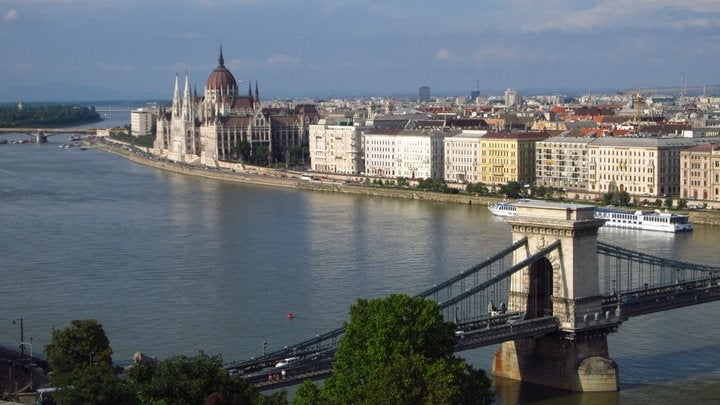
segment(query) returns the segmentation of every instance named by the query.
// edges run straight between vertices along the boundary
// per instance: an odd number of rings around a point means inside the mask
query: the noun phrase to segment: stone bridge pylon
[[[512,228],[513,243],[524,237],[528,238],[527,248],[515,252],[512,262],[517,263],[530,256],[557,240],[561,242],[560,246],[512,276],[508,293],[508,311],[525,312],[525,319],[553,316],[559,320],[560,332],[538,337],[527,337],[503,343],[493,357],[492,374],[496,376],[574,391],[594,392],[618,390],[619,376],[616,363],[609,358],[607,336],[612,327],[576,328],[576,319],[592,314],[602,313],[598,274],[597,243],[598,230],[605,221],[593,217],[594,206],[570,204],[555,204],[532,201],[518,204],[517,215],[506,219]]]

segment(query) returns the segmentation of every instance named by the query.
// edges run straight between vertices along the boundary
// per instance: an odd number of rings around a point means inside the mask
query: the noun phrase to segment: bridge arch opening
[[[529,287],[525,318],[530,319],[553,315],[551,296],[553,289],[553,267],[549,260],[545,257],[543,257],[534,262],[529,269]]]

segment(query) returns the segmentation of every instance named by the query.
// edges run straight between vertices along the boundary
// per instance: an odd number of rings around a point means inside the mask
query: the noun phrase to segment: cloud
[[[265,65],[271,68],[278,67],[282,68],[283,67],[289,67],[296,66],[300,63],[300,59],[287,55],[283,54],[279,54],[270,57],[266,59]]]
[[[454,56],[452,51],[447,49],[440,49],[436,51],[435,56],[435,60],[438,62],[451,62],[455,60],[455,56]]]
[[[18,11],[15,9],[11,9],[6,12],[3,16],[4,21],[10,22],[14,22],[18,20],[19,16]]]

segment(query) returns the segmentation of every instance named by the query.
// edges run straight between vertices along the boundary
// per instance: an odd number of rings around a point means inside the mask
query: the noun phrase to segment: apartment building
[[[362,131],[364,127],[356,125],[349,121],[344,121],[320,120],[317,125],[309,125],[309,151],[311,159],[311,169],[314,171],[330,173],[338,173],[352,175],[358,175],[364,172],[364,161],[362,157]]]
[[[444,179],[444,137],[459,134],[460,131],[422,130],[379,129],[364,133],[365,174],[371,176],[391,178],[402,177],[412,179],[432,178],[437,179]]]
[[[588,191],[588,145],[597,138],[577,137],[554,137],[536,143],[536,184],[544,186],[577,191]]]
[[[446,182],[470,182],[475,183],[479,181],[480,174],[479,170],[480,144],[480,139],[488,132],[484,130],[464,130],[456,135],[446,137],[444,141],[444,173]]]
[[[601,137],[588,144],[588,178],[589,184],[588,191],[601,195],[613,190],[624,191],[637,196],[678,196],[680,192],[680,156],[682,151],[697,145],[698,141],[688,138],[646,138],[624,137]]]
[[[550,137],[547,132],[489,132],[480,139],[480,182],[491,185],[503,185],[513,180],[524,184],[535,184],[536,143]]]
[[[680,156],[680,197],[688,199],[715,200],[720,200],[720,145],[709,143],[704,143],[681,151]]]
[[[152,112],[148,110],[140,108],[135,110],[131,111],[131,134],[134,136],[139,136],[150,135],[152,132],[152,126],[156,119],[156,115]]]

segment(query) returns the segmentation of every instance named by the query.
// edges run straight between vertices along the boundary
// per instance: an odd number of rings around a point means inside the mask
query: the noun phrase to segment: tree
[[[232,149],[232,152],[242,163],[249,162],[251,151],[251,145],[247,140],[243,139],[234,145]]]
[[[511,181],[506,184],[500,187],[500,194],[505,195],[510,198],[516,198],[520,197],[524,186],[520,183],[515,181]]]
[[[313,402],[332,403],[413,404],[420,403],[473,403],[463,401],[467,398],[480,396],[490,403],[494,396],[490,388],[490,382],[483,372],[476,371],[462,360],[453,356],[455,341],[454,334],[455,324],[444,321],[438,304],[434,301],[397,294],[388,297],[371,300],[360,299],[350,310],[350,320],[345,326],[345,333],[338,346],[333,362],[333,374],[319,391],[308,386],[309,382],[302,389],[297,391],[293,403],[304,404]],[[477,392],[469,393],[464,391],[484,387]]]
[[[112,369],[112,350],[109,345],[109,341],[101,325],[95,320],[72,320],[70,328],[53,331],[51,343],[44,348],[47,356],[49,365],[53,373],[53,378],[62,380],[64,376],[69,375],[77,369],[83,369],[91,366]]]
[[[166,404],[201,404],[214,393],[218,393],[232,404],[257,404],[275,403],[280,404],[287,403],[284,392],[278,393],[270,397],[264,397],[256,392],[254,388],[245,379],[233,378],[222,368],[222,360],[220,356],[209,356],[200,351],[195,357],[189,357],[182,355],[178,355],[157,363],[145,365],[135,365],[128,371],[128,380],[135,390],[140,403]]]
[[[54,330],[51,343],[44,348],[52,371],[51,383],[59,389],[53,396],[62,404],[111,404],[120,403],[131,404],[136,403],[134,395],[123,381],[119,380],[113,367],[111,358],[112,352],[106,335],[101,325],[95,320],[72,320],[70,329]]]

